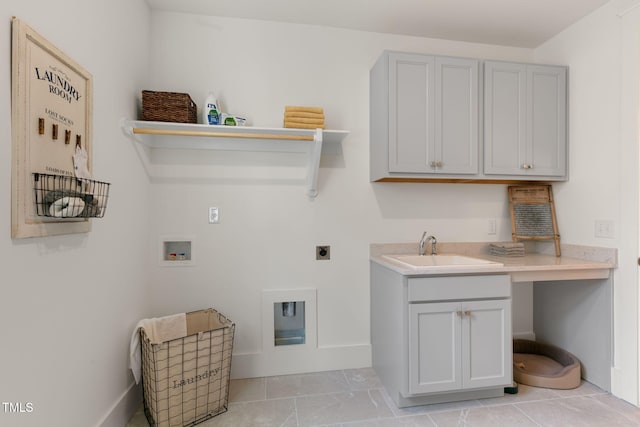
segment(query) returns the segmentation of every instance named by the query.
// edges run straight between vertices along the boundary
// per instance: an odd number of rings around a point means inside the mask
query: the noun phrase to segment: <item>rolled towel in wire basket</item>
[[[68,218],[77,217],[81,215],[85,208],[85,204],[82,198],[78,197],[71,197],[65,196],[53,202],[49,207],[49,215],[53,217],[62,218]]]

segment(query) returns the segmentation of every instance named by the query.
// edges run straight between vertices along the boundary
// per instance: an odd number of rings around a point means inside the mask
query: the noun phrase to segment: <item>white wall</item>
[[[309,202],[299,181],[299,164],[289,156],[243,153],[238,154],[169,152],[154,157],[159,176],[152,190],[153,231],[154,235],[196,235],[196,266],[183,268],[160,267],[153,261],[154,306],[163,314],[213,305],[237,322],[234,367],[236,376],[274,372],[256,370],[240,372],[246,359],[261,364],[261,293],[263,289],[318,288],[318,341],[323,357],[310,357],[289,366],[293,370],[316,370],[369,364],[369,284],[368,245],[373,242],[417,242],[425,229],[442,241],[510,240],[506,185],[489,185],[369,183],[369,70],[384,49],[496,59],[531,61],[531,50],[359,32],[310,26],[197,16],[156,11],[152,13],[151,89],[188,91],[200,106],[209,90],[217,90],[225,111],[248,116],[254,126],[281,127],[284,105],[315,105],[324,107],[328,128],[349,130],[341,156],[323,156],[318,197]],[[332,261],[315,261],[315,245],[331,244]],[[220,207],[221,224],[209,225],[205,219],[208,206]],[[489,237],[486,228],[490,218],[498,219],[498,235]],[[149,250],[157,254],[158,240],[152,240]]]
[[[534,60],[529,50],[303,26],[154,12],[150,19],[144,3],[121,0],[106,2],[7,0],[0,6],[6,27],[0,38],[3,57],[10,58],[10,16],[17,15],[90,71],[94,77],[94,174],[113,184],[106,218],[94,220],[91,234],[20,240],[10,240],[10,204],[0,211],[0,257],[4,274],[0,304],[2,339],[0,396],[3,401],[34,402],[34,413],[23,415],[0,414],[0,425],[96,425],[121,425],[124,403],[130,396],[131,375],[126,371],[129,333],[138,319],[213,305],[237,321],[236,354],[259,359],[261,348],[261,290],[312,287],[318,289],[318,340],[323,357],[309,359],[308,370],[368,363],[362,351],[349,352],[350,348],[366,348],[369,342],[368,245],[372,242],[416,241],[425,229],[444,241],[508,240],[511,234],[503,185],[371,184],[368,180],[368,71],[383,49],[522,61]],[[624,264],[615,274],[616,360],[614,392],[637,404],[637,275],[635,271],[638,208],[636,105],[638,63],[637,11],[618,19],[615,14],[623,3],[615,1],[598,11],[536,51],[535,60],[571,65],[571,182],[555,186],[561,234],[564,242],[619,247]],[[323,105],[329,128],[350,130],[340,156],[323,156],[318,199],[306,200],[300,173],[304,162],[291,155],[170,152],[152,157],[161,174],[150,186],[134,146],[119,130],[120,117],[136,117],[135,102],[141,89],[188,91],[200,105],[211,88],[219,91],[226,110],[248,116],[254,125],[280,127],[284,104]],[[196,266],[180,268],[158,266],[158,238],[163,235],[193,235]],[[11,178],[10,128],[0,128],[4,142],[0,184],[8,202]],[[10,124],[10,65],[8,59],[0,78],[0,115]],[[605,240],[592,238],[594,219],[614,219],[617,239]],[[316,262],[313,257],[316,244],[332,245],[332,261]],[[221,208],[221,225],[206,224],[206,210],[211,205]],[[498,235],[487,236],[487,220],[498,218]],[[146,55],[151,45],[149,68]]]
[[[536,62],[562,62],[570,67],[569,91],[570,113],[570,182],[554,186],[559,227],[563,242],[618,248],[620,265],[614,275],[614,366],[612,370],[612,393],[638,405],[638,279],[637,268],[638,246],[638,77],[640,73],[640,8],[623,15],[636,1],[612,1],[535,50]],[[595,220],[609,220],[614,222],[615,239],[594,238]]]
[[[110,414],[104,425],[124,425],[120,403],[132,383],[132,377],[127,370],[129,337],[135,323],[150,313],[150,301],[147,294],[148,277],[147,244],[149,237],[146,221],[149,213],[149,184],[129,139],[124,137],[119,127],[119,119],[136,115],[136,99],[146,80],[149,12],[143,1],[115,0],[109,2],[5,0],[0,5],[1,26],[0,51],[3,66],[0,75],[0,141],[0,193],[3,199],[0,215],[0,264],[2,268],[0,315],[2,350],[0,354],[0,401],[5,402],[32,402],[33,412],[25,414],[7,414],[0,406],[0,425],[23,426],[62,425],[84,427],[98,424]],[[92,73],[94,86],[93,121],[94,177],[112,183],[109,204],[105,217],[94,221],[91,233],[55,237],[12,240],[10,236],[11,152],[11,16],[18,17]]]

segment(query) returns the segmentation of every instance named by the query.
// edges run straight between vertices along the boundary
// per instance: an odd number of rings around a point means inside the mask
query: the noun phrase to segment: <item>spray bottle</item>
[[[204,107],[202,111],[203,117],[203,123],[211,125],[220,125],[220,108],[216,97],[214,93],[210,92],[205,101]]]

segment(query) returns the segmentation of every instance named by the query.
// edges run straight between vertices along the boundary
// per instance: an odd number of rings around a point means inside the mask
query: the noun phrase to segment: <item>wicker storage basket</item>
[[[142,347],[142,368],[144,407],[146,417],[151,427],[192,426],[227,411],[232,349],[235,326],[230,320],[215,310],[210,308],[187,314],[187,336],[158,344],[152,343],[142,327],[140,331]]]
[[[197,123],[197,109],[196,105],[189,94],[183,93],[150,91],[144,90],[142,93],[142,120],[149,121],[177,122],[182,123]]]

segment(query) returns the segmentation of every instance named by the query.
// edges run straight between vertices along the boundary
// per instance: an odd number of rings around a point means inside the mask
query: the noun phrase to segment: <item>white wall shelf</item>
[[[318,193],[317,184],[320,159],[322,152],[333,153],[340,152],[342,140],[348,135],[349,131],[337,130],[277,128],[251,127],[215,126],[200,124],[193,124],[123,120],[122,125],[124,132],[137,142],[142,144],[151,149],[214,150],[231,151],[303,153],[308,155],[307,195],[311,198],[316,197]]]

